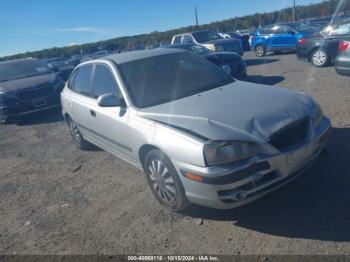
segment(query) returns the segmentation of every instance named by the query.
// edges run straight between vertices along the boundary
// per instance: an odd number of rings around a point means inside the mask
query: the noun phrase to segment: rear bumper
[[[343,75],[350,76],[350,57],[346,56],[338,56],[335,60],[335,69],[337,73]]]
[[[220,209],[231,209],[249,203],[282,186],[292,181],[306,171],[317,159],[320,153],[326,144],[331,130],[331,125],[329,119],[325,117],[318,128],[314,130],[308,139],[301,145],[291,151],[281,153],[276,155],[268,156],[257,156],[242,163],[221,167],[209,167],[205,168],[192,166],[174,161],[174,165],[180,175],[188,200],[192,203],[204,206]],[[202,182],[193,181],[184,176],[187,171],[204,177]]]

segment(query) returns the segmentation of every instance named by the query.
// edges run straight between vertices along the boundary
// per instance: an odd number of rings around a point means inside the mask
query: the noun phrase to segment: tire
[[[312,65],[314,65],[316,67],[324,67],[328,65],[329,63],[329,56],[327,52],[327,51],[320,49],[315,49],[311,54],[310,58]]]
[[[76,124],[71,118],[67,118],[67,123],[69,127],[70,132],[74,143],[79,149],[84,150],[88,150],[91,148],[91,144],[83,138],[83,137],[78,128]]]
[[[2,109],[0,109],[0,124],[4,124],[8,123],[8,120],[4,114]]]
[[[161,151],[157,149],[153,149],[146,154],[145,160],[143,164],[146,177],[150,188],[153,194],[160,203],[164,206],[174,211],[180,211],[185,209],[190,205],[185,195],[184,189],[176,171],[171,162],[166,155],[164,155]]]
[[[255,48],[255,52],[256,56],[261,57],[267,56],[266,55],[266,48],[262,45],[257,45]]]

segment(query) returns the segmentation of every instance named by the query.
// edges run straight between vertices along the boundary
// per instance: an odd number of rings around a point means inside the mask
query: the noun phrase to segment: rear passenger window
[[[102,95],[107,94],[111,94],[109,93],[116,95],[117,97],[121,97],[120,92],[115,79],[108,67],[103,65],[96,65],[94,80],[94,86],[93,91],[95,99],[96,98]]]
[[[88,66],[83,66],[79,68],[73,76],[74,81],[74,85],[71,88],[76,92],[84,95],[91,96],[91,81],[92,65],[86,65]]]
[[[181,42],[181,40],[182,36],[176,36],[174,39],[174,43],[172,44],[180,44]]]

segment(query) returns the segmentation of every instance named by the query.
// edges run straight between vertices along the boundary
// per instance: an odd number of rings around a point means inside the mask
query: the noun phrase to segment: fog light
[[[235,198],[237,201],[241,201],[244,200],[247,196],[246,192],[244,191],[240,191],[242,192],[238,192],[235,196]]]

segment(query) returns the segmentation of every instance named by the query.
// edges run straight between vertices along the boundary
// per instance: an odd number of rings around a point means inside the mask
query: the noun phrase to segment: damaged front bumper
[[[305,172],[317,159],[326,144],[331,131],[331,124],[329,119],[324,117],[317,128],[314,127],[312,121],[310,121],[310,131],[305,141],[297,146],[274,155],[261,155],[241,162],[223,166],[213,167],[198,167],[174,161],[175,167],[180,175],[188,200],[192,203],[204,206],[220,209],[229,209],[249,203],[282,186],[293,180]],[[199,182],[188,179],[185,175],[186,171],[195,174],[203,179]]]

